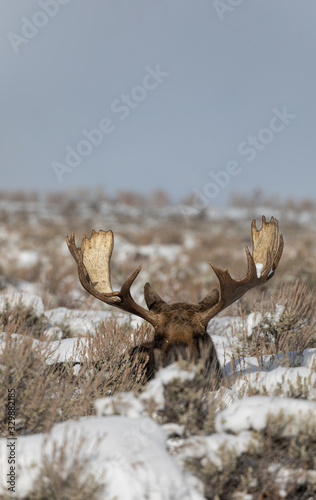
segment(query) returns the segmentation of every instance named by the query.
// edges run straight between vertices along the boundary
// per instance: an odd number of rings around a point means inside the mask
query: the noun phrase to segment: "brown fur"
[[[222,374],[221,369],[212,340],[206,332],[206,328],[200,323],[198,314],[217,302],[218,298],[218,291],[214,290],[202,301],[198,304],[176,303],[170,305],[163,301],[147,282],[144,291],[145,300],[149,309],[159,316],[159,324],[155,328],[155,332],[153,341],[148,343],[142,344],[132,349],[131,354],[133,359],[136,355],[142,361],[147,361],[146,371],[147,379],[151,379],[160,367],[164,367],[177,360],[182,359],[196,363],[198,359],[203,359],[205,363],[205,367],[209,378],[213,380],[213,387],[217,387]]]

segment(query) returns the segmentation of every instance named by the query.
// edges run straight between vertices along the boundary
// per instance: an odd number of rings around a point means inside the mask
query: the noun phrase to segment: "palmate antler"
[[[248,264],[248,269],[245,277],[235,281],[230,275],[228,271],[220,269],[210,262],[209,263],[218,278],[220,286],[220,299],[218,303],[200,315],[200,321],[205,327],[210,320],[220,312],[237,300],[249,290],[265,283],[272,278],[282,256],[284,245],[283,235],[279,235],[278,220],[272,217],[270,222],[266,222],[266,218],[262,215],[262,227],[259,231],[256,227],[256,220],[252,221],[251,229],[252,235],[253,249],[252,256],[246,245],[246,252]]]
[[[66,237],[66,241],[71,254],[77,263],[79,279],[83,287],[92,295],[104,302],[125,311],[143,318],[154,326],[157,324],[157,320],[156,315],[145,309],[135,302],[130,293],[131,286],[141,270],[141,264],[135,271],[124,283],[119,291],[114,292],[111,285],[110,262],[114,244],[114,238],[112,230],[106,231],[100,230],[98,233],[93,230],[90,238],[84,237],[79,248],[75,245],[75,236],[73,231],[70,238]]]

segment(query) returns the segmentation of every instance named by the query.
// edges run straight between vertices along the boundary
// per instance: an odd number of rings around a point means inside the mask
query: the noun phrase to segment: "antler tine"
[[[74,231],[72,231],[70,239],[67,235],[66,238],[66,242],[69,250],[75,261],[78,262],[80,253],[78,249],[75,244],[75,235]]]
[[[70,238],[66,237],[66,241],[69,249],[78,266],[78,275],[80,282],[87,292],[102,301],[119,309],[136,315],[146,320],[153,325],[157,324],[157,319],[155,314],[143,308],[135,302],[130,293],[130,289],[141,269],[141,264],[135,271],[123,284],[120,291],[113,291],[110,276],[110,261],[114,244],[114,237],[112,231],[102,231],[96,232],[93,230],[90,238],[84,237],[79,248],[75,245],[75,236],[73,231]]]
[[[283,253],[284,247],[284,241],[283,234],[280,234],[279,246],[273,263],[272,270],[274,272],[278,265],[280,260]]]
[[[251,228],[253,244],[253,250],[252,255],[246,245],[247,264],[248,263],[246,276],[238,280],[233,279],[228,271],[220,269],[210,262],[209,263],[218,278],[220,287],[220,300],[206,311],[199,314],[199,319],[204,326],[216,315],[241,297],[245,293],[252,288],[259,286],[271,279],[274,274],[282,255],[284,246],[283,236],[278,234],[278,221],[273,216],[268,223],[263,215],[262,220],[262,228],[257,231],[255,219],[252,222]]]
[[[140,265],[128,279],[124,282],[118,295],[121,299],[124,306],[125,310],[131,313],[136,314],[146,320],[154,326],[156,326],[158,323],[157,315],[156,314],[145,309],[135,302],[132,296],[131,297],[130,289],[133,283],[142,269],[142,265]]]

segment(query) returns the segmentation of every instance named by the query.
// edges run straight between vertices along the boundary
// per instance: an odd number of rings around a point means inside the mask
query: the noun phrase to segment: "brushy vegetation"
[[[49,343],[44,340],[34,344],[33,337],[25,333],[18,337],[7,330],[5,337],[5,342],[0,353],[0,371],[1,375],[0,394],[0,432],[2,436],[6,435],[7,423],[7,387],[13,388],[18,396],[16,401],[17,427],[17,434],[26,434],[50,430],[53,424],[74,418],[96,414],[93,403],[95,399],[134,389],[136,392],[142,384],[144,376],[143,366],[136,359],[132,362],[128,356],[128,346],[132,347],[134,343],[129,332],[115,322],[110,322],[105,325],[101,323],[94,335],[90,334],[84,347],[80,348],[80,340],[76,341],[81,353],[80,363],[74,366],[71,360],[65,363],[56,363],[52,365],[49,359],[54,353]],[[135,332],[135,339],[144,338],[149,334],[145,327]],[[20,309],[16,319],[12,318],[10,325],[14,325],[18,323],[20,316]]]
[[[302,422],[300,429],[294,435],[284,435],[284,429],[291,425],[291,419],[281,412],[277,415],[269,418],[267,426],[262,432],[253,432],[254,443],[250,443],[248,451],[240,455],[223,445],[219,454],[221,465],[215,464],[209,457],[193,458],[186,459],[186,468],[196,475],[205,484],[205,496],[207,500],[215,499],[226,500],[233,498],[242,498],[247,494],[254,496],[251,498],[262,499],[268,498],[275,500],[286,498],[292,500],[314,498],[316,494],[316,418],[313,414],[308,422]]]
[[[194,218],[186,218],[175,209],[183,205],[172,206],[167,216],[161,211],[168,198],[162,193],[151,194],[141,201],[135,193],[121,193],[120,199],[112,198],[100,190],[91,191],[80,189],[61,193],[48,193],[45,197],[36,193],[0,193],[0,224],[4,230],[0,237],[0,290],[22,280],[41,285],[45,309],[61,306],[73,308],[91,308],[92,300],[82,291],[74,295],[78,283],[76,269],[66,248],[65,236],[74,230],[78,238],[90,233],[92,228],[114,229],[116,236],[135,245],[135,253],[124,261],[117,262],[116,246],[112,260],[115,283],[120,283],[142,262],[152,284],[167,300],[187,300],[193,302],[200,300],[217,281],[207,263],[209,259],[221,268],[228,267],[233,277],[241,277],[246,268],[244,245],[250,243],[250,222],[257,212],[256,196],[242,202],[234,199],[234,208],[245,211],[244,220],[228,216],[218,220],[208,219],[203,210]],[[290,209],[297,214],[307,210],[312,215],[315,210],[315,203],[296,204],[288,202],[277,206],[281,229],[285,237],[285,252],[273,282],[275,287],[277,283],[298,277],[312,287],[316,285],[315,234],[293,217],[288,219],[287,215]],[[141,251],[141,246],[149,244],[161,245],[178,245],[181,249],[180,257],[172,262],[162,256],[157,259]],[[241,301],[249,313],[253,310],[254,298],[259,298],[261,291],[255,290]],[[18,252],[33,252],[35,262],[24,263],[19,260]],[[269,205],[263,198],[262,205],[271,213],[277,200]],[[192,200],[187,200],[187,206],[192,208]],[[237,313],[233,306],[228,312]],[[264,289],[271,289],[269,284]]]
[[[128,192],[120,193],[117,200],[111,199],[102,192],[92,193],[83,190],[77,192],[49,194],[44,201],[35,193],[0,194],[0,243],[0,289],[4,292],[26,281],[39,290],[46,309],[62,306],[79,309],[99,309],[103,306],[83,291],[78,284],[76,267],[65,245],[65,236],[74,229],[79,240],[84,233],[90,234],[92,228],[113,229],[118,241],[128,242],[134,250],[124,258],[118,259],[119,244],[115,245],[112,270],[115,290],[142,261],[143,271],[132,293],[142,294],[141,285],[148,279],[166,301],[198,301],[218,283],[207,263],[209,259],[220,267],[229,269],[234,278],[242,277],[247,268],[243,246],[250,243],[250,223],[259,197],[234,199],[234,207],[247,210],[247,222],[235,217],[212,221],[203,210],[193,219],[171,212],[167,217],[162,213],[168,200],[162,192],[146,198]],[[43,334],[49,323],[45,315],[37,316],[32,309],[8,304],[0,315],[0,334],[6,337],[0,355],[0,432],[3,437],[7,432],[7,388],[16,390],[16,434],[21,435],[47,431],[56,423],[95,414],[94,399],[129,391],[140,394],[144,384],[143,366],[147,359],[141,357],[133,362],[128,357],[129,348],[151,339],[152,333],[148,326],[133,330],[114,321],[99,324],[95,332],[89,334],[81,351],[80,363],[48,364],[53,349]],[[294,214],[315,212],[315,203],[296,204],[289,201],[278,206],[280,226],[285,238],[285,251],[275,277],[269,284],[248,293],[240,302],[227,309],[224,315],[245,316],[254,312],[258,320],[250,335],[246,328],[236,331],[233,359],[244,360],[246,356],[256,356],[261,365],[264,356],[297,351],[297,356],[285,357],[290,366],[299,366],[302,350],[316,346],[315,309],[316,263],[314,233],[294,217],[287,219],[287,212],[292,210]],[[239,457],[230,449],[223,447],[220,454],[222,465],[221,469],[207,457],[187,459],[186,467],[202,481],[207,499],[242,499],[246,493],[257,499],[280,499],[280,488],[285,499],[316,499],[316,425],[312,418],[294,435],[284,435],[283,429],[288,423],[283,415],[270,419],[266,430],[253,434],[255,444]],[[215,432],[216,412],[225,407],[224,390],[213,393],[205,386],[205,374],[202,362],[195,367],[195,377],[191,380],[175,379],[164,387],[165,406],[157,411],[154,404],[146,405],[147,413],[160,424],[174,423],[183,426],[183,440],[195,435],[208,436]],[[75,460],[65,469],[66,449],[70,447],[66,442],[64,447],[55,451],[51,462],[43,455],[40,479],[25,500],[97,499],[102,490],[93,475],[82,481],[85,463]],[[293,386],[280,383],[274,394],[296,398],[307,398],[310,383],[299,379]],[[173,245],[176,258],[153,255],[145,249],[150,243],[158,246]],[[37,253],[37,261],[25,265],[16,251]],[[247,394],[267,394],[266,389],[249,386]],[[60,324],[64,337],[72,336],[69,326]],[[260,204],[272,207],[263,198]],[[181,369],[191,369],[183,361]]]
[[[278,396],[291,398],[298,399],[302,399],[315,400],[315,397],[311,397],[311,387],[313,386],[312,375],[312,370],[309,377],[303,379],[300,375],[297,376],[296,380],[292,381],[286,380],[285,375],[283,375],[280,382],[279,382],[274,390],[269,389],[269,392],[266,387],[259,388],[255,382],[242,389],[240,392],[240,396],[243,395],[251,396],[255,395],[274,396],[278,397]]]
[[[46,362],[53,353],[49,343],[43,337],[37,340],[38,332],[30,322],[32,317],[37,326],[39,318],[18,307],[9,312],[6,308],[3,312],[2,321],[6,321],[6,341],[0,356],[1,377],[0,394],[0,410],[1,434],[6,435],[7,424],[6,419],[7,387],[14,388],[17,394],[16,411],[18,416],[16,432],[20,435],[49,430],[55,423],[82,416],[95,415],[94,399],[132,390],[138,395],[144,386],[143,367],[136,362],[132,364],[127,354],[129,349],[136,344],[150,340],[152,332],[148,327],[143,326],[132,332],[128,326],[120,326],[113,320],[105,324],[101,322],[93,334],[89,334],[82,350],[81,363],[74,366],[72,361],[51,365]],[[210,461],[208,457],[187,459],[186,467],[204,483],[206,499],[223,499],[238,498],[237,494],[251,494],[258,498],[279,498],[280,484],[286,493],[286,498],[309,498],[316,494],[316,482],[312,471],[316,471],[316,424],[312,419],[294,436],[284,436],[282,430],[288,423],[282,414],[276,419],[271,419],[265,432],[254,433],[254,439],[258,444],[240,456],[223,447],[220,453],[222,468]],[[215,432],[215,416],[219,409],[225,407],[225,402],[221,400],[221,392],[212,394],[206,384],[204,364],[200,362],[194,369],[195,377],[191,380],[175,379],[164,387],[165,406],[157,412],[154,406],[147,405],[148,414],[160,424],[175,423],[184,427],[184,437],[209,435]],[[58,450],[54,460],[49,462],[43,458],[40,479],[25,500],[51,500],[67,498],[97,499],[101,489],[94,477],[90,476],[82,483],[84,464],[76,462],[65,474],[63,464],[65,450]],[[286,395],[293,397],[304,397],[305,384],[299,384]],[[287,304],[293,304],[293,296],[282,289],[275,296],[287,298]],[[290,289],[303,291],[303,295],[313,301],[305,288],[296,283]],[[178,363],[181,369],[193,369],[188,362],[183,361]],[[300,312],[304,301],[298,298],[294,303]],[[311,309],[305,305],[304,312],[311,321]],[[274,326],[271,318],[271,326],[277,331],[282,313]],[[253,349],[253,339],[248,337],[249,351]],[[280,386],[279,395],[285,395],[284,388]],[[18,337],[13,334],[16,328],[21,332]],[[258,393],[254,387],[249,395]],[[288,328],[290,339],[294,332]],[[283,341],[282,346],[292,345]],[[309,337],[310,346],[315,346]],[[272,353],[276,352],[274,343]],[[310,325],[303,320],[303,324]]]
[[[304,349],[315,347],[316,343],[316,324],[315,320],[316,298],[312,290],[305,284],[297,280],[289,283],[282,283],[271,295],[267,294],[263,294],[261,301],[253,305],[257,320],[256,326],[252,330],[250,336],[246,328],[236,331],[236,338],[238,342],[235,349],[236,353],[236,357],[245,356],[250,356],[275,355],[281,353],[286,353],[292,351],[296,351],[297,355],[296,359],[299,359],[300,354]]]
[[[20,304],[11,307],[8,301],[7,301],[3,310],[0,315],[0,332],[11,332],[19,334],[25,334],[37,339],[43,337],[44,330],[48,327],[49,323],[46,316],[42,313],[39,317],[37,315],[32,307],[26,307]]]
[[[87,474],[86,469],[89,460],[80,458],[82,450],[86,444],[86,439],[82,436],[75,440],[71,439],[68,435],[63,442],[62,446],[58,446],[56,441],[49,443],[53,448],[52,452],[49,457],[45,452],[45,442],[42,452],[41,461],[41,465],[37,479],[34,483],[33,488],[22,500],[99,500],[101,494],[106,487],[105,477],[101,480],[91,473]],[[6,494],[0,497],[4,500],[9,500],[13,497]]]
[[[175,423],[183,426],[185,436],[201,434],[206,434],[214,432],[214,421],[216,412],[216,408],[214,400],[214,393],[209,391],[209,383],[205,378],[205,364],[201,361],[194,367],[194,377],[192,380],[182,380],[179,378],[175,378],[169,383],[164,386],[164,394],[165,404],[163,409],[155,411],[155,405],[147,404],[148,413],[160,424]],[[190,371],[193,369],[192,365],[185,361],[179,361],[179,368]]]

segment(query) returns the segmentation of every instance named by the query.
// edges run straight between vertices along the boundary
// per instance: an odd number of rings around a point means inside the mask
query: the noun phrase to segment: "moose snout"
[[[169,342],[167,340],[162,350],[162,354],[164,359],[164,365],[166,366],[169,364],[182,359],[188,361],[196,360],[198,357],[198,352],[195,346],[192,341],[188,342],[180,340],[175,340],[177,341]]]

